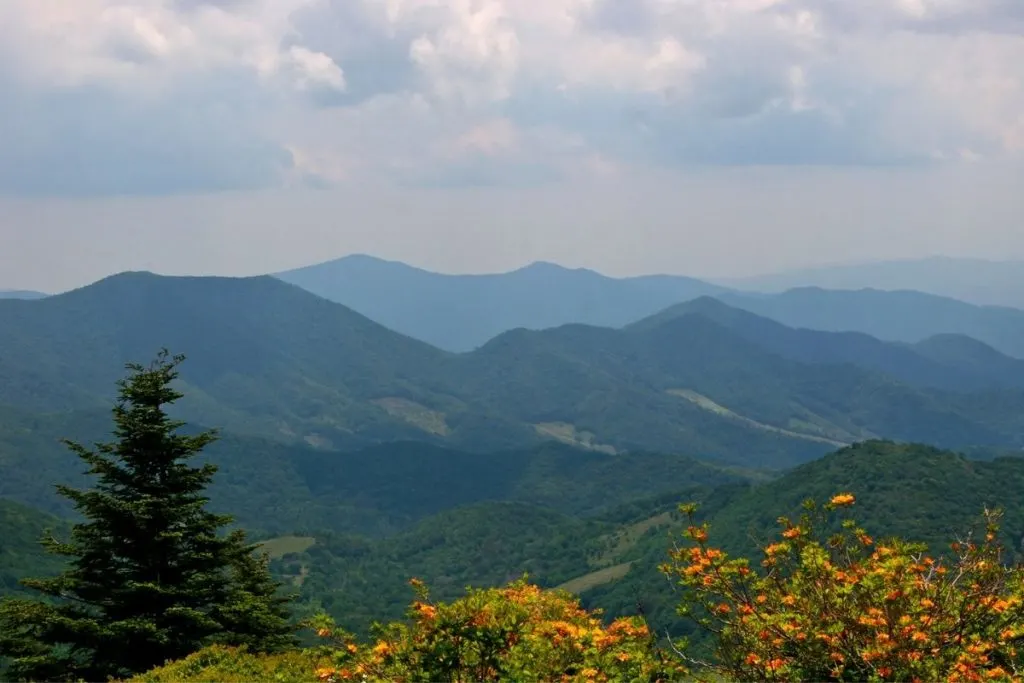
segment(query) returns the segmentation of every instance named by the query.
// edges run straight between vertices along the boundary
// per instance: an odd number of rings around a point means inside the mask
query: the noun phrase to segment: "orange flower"
[[[801,531],[799,527],[793,527],[783,532],[782,536],[787,539],[793,539],[797,538],[801,535]]]
[[[414,610],[424,619],[433,619],[436,615],[437,611],[435,607],[431,605],[417,601],[412,604]]]
[[[321,638],[326,638],[331,635],[331,631],[325,628],[321,628],[316,631],[316,635]]]
[[[830,500],[830,504],[834,506],[847,506],[852,505],[855,501],[855,497],[849,493],[842,493],[836,495]]]
[[[757,654],[753,653],[749,653],[744,661],[749,666],[754,666],[759,664],[761,660]]]

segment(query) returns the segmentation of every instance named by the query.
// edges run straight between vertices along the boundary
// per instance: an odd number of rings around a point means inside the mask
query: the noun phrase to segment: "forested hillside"
[[[503,332],[518,328],[538,330],[572,323],[622,328],[671,306],[708,296],[791,327],[838,332],[858,332],[889,341],[916,343],[936,335],[954,334],[972,337],[1014,358],[1024,358],[1024,300],[1014,293],[1019,286],[990,287],[962,298],[952,291],[958,288],[967,296],[971,277],[979,282],[997,271],[1008,281],[1019,279],[1011,264],[967,263],[961,282],[944,292],[941,262],[932,264],[930,275],[919,279],[930,286],[914,286],[914,278],[892,278],[902,264],[891,264],[890,277],[861,275],[848,280],[837,279],[830,285],[825,277],[817,287],[812,273],[803,283],[795,276],[760,294],[764,282],[736,282],[733,289],[687,277],[670,275],[613,278],[585,269],[570,269],[542,262],[508,273],[477,275],[445,275],[366,256],[352,256],[279,274],[279,278],[355,310],[403,334],[451,351],[470,351]]]
[[[508,273],[479,275],[445,275],[367,256],[357,255],[277,274],[279,278],[335,302],[343,304],[392,329],[450,351],[471,351],[502,333],[516,328],[541,329],[572,323],[618,328],[673,304],[699,296],[722,292],[726,289],[691,278],[651,276],[617,280],[586,269],[569,269],[550,263],[536,263]]]
[[[949,447],[1019,448],[1024,392],[1014,388],[1020,376],[1016,360],[939,340],[921,350],[859,338],[851,347],[846,337],[818,336],[774,326],[774,336],[760,333],[771,322],[749,318],[742,326],[705,305],[673,310],[624,330],[574,325],[542,331],[517,330],[500,335],[470,354],[449,354],[391,331],[352,311],[271,278],[170,278],[135,272],[109,278],[87,288],[37,301],[0,301],[0,377],[0,402],[17,408],[0,423],[4,433],[54,440],[64,432],[22,428],[19,415],[59,414],[57,422],[89,418],[68,418],[68,411],[89,411],[102,406],[111,394],[105,381],[122,363],[167,343],[192,352],[181,382],[187,393],[179,414],[196,425],[217,424],[229,432],[328,450],[352,450],[387,441],[417,440],[475,452],[522,449],[553,439],[607,454],[640,450],[683,453],[704,459],[757,468],[781,468],[813,459],[838,445],[878,437],[930,442]]]

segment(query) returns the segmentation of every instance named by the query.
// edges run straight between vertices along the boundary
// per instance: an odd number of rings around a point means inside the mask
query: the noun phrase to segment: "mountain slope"
[[[478,275],[445,275],[360,255],[281,273],[277,277],[353,309],[397,331],[451,351],[469,351],[496,336],[514,328],[542,329],[573,322],[605,327],[619,327],[678,302],[698,296],[720,292],[723,288],[686,277],[658,276],[615,279],[584,269],[569,269],[547,263],[537,263],[509,273]]]
[[[1006,390],[967,394],[914,387],[872,369],[844,363],[800,361],[754,342],[700,312],[650,321],[623,331],[575,324],[542,331],[513,330],[494,339],[472,353],[452,355],[389,330],[346,308],[272,278],[170,278],[135,273],[109,278],[87,288],[37,301],[0,301],[0,403],[39,413],[108,407],[124,361],[148,359],[162,345],[189,355],[181,377],[186,396],[179,414],[194,423],[220,426],[229,431],[332,449],[355,449],[378,442],[417,439],[474,451],[523,448],[552,438],[608,454],[636,450],[685,453],[702,458],[761,468],[784,467],[817,457],[837,444],[878,436],[935,442],[947,446],[1015,447],[1021,445],[1024,393]]]
[[[60,536],[66,529],[66,524],[54,517],[11,501],[0,499],[0,597],[25,590],[19,585],[19,580],[24,577],[51,576],[59,572],[62,566],[61,560],[45,552],[40,543],[43,533],[49,530]]]
[[[491,500],[516,501],[545,506],[571,514],[597,514],[611,505],[690,485],[710,485],[743,480],[754,474],[726,469],[679,454],[634,453],[624,458],[553,443],[511,451],[472,453],[420,442],[394,442],[350,452],[337,452],[263,438],[226,433],[206,450],[203,457],[220,466],[210,493],[215,509],[233,513],[246,528],[277,533],[301,530],[325,530],[379,534],[391,532],[449,508]],[[0,408],[0,499],[10,499],[62,517],[73,513],[66,500],[56,495],[53,484],[88,485],[81,462],[58,440],[64,436],[86,444],[109,439],[110,417],[106,410],[38,416]]]
[[[43,298],[49,295],[40,292],[28,290],[0,290],[0,299],[10,299],[31,300]]]
[[[749,488],[731,486],[692,500],[700,503],[699,515],[710,522],[711,543],[735,555],[759,559],[759,547],[777,538],[779,516],[799,517],[802,503],[810,497],[820,503],[841,492],[852,492],[857,500],[850,513],[878,541],[893,535],[929,544],[932,553],[944,553],[948,543],[976,527],[985,506],[1004,508],[1003,539],[1012,557],[1024,558],[1024,506],[1017,492],[1024,486],[1024,457],[1001,458],[991,462],[970,461],[957,454],[921,445],[874,441],[845,448],[797,468],[776,479]],[[630,571],[622,578],[598,586],[583,593],[584,604],[604,607],[611,616],[634,613],[639,601],[655,625],[679,633],[687,632],[688,624],[673,612],[679,599],[657,569],[675,538],[665,531],[646,535],[626,557],[633,560]]]
[[[75,291],[37,301],[0,301],[0,402],[40,412],[108,405],[126,361],[147,361],[161,346],[189,355],[181,377],[188,396],[182,404],[182,416],[207,424],[283,438],[291,437],[338,446],[359,446],[385,438],[412,438],[430,435],[373,401],[395,396],[411,402],[426,400],[443,409],[454,404],[453,399],[435,390],[447,355],[423,343],[398,335],[354,312],[272,278],[174,278],[128,272]],[[478,413],[451,430],[449,441],[459,442],[464,434],[475,442],[502,444],[525,437],[528,431]]]
[[[1013,357],[1024,358],[1024,311],[1010,308],[978,305],[908,289],[932,290],[909,279],[874,278],[822,280],[807,275],[806,279],[793,278],[775,294],[754,294],[679,276],[607,277],[586,269],[569,269],[541,262],[510,273],[479,275],[444,275],[366,256],[354,256],[279,274],[280,278],[326,298],[347,305],[390,328],[445,349],[461,352],[476,348],[497,335],[516,328],[543,329],[568,324],[621,328],[673,305],[704,296],[714,296],[732,305],[793,327],[832,331],[860,332],[885,340],[915,343],[938,334],[958,334],[973,337]],[[1024,276],[1014,275],[1002,289],[1007,302],[1024,306]],[[836,289],[858,291],[829,291],[807,285],[826,283]],[[968,264],[971,274],[983,264]],[[750,280],[750,289],[760,289],[756,280]],[[984,264],[999,270],[1001,264]]]
[[[739,293],[722,293],[714,296],[728,304],[780,322],[787,326],[828,331],[858,331],[884,340],[914,343],[939,334],[956,334],[968,336],[983,342],[1009,356],[1024,358],[1024,311],[1013,308],[975,305],[952,299],[915,291],[884,291],[880,289],[828,290],[815,287],[802,287],[773,295],[755,295]]]
[[[980,342],[960,335],[937,335],[912,346],[901,343],[885,342],[860,332],[830,332],[790,327],[740,308],[733,307],[716,298],[704,297],[672,307],[631,326],[632,330],[644,329],[671,319],[689,314],[703,315],[735,332],[748,341],[783,357],[805,363],[839,364],[848,363],[879,372],[914,386],[939,388],[957,391],[973,391],[991,388],[1024,388],[1024,361],[1008,357]]]
[[[934,257],[922,259],[913,259],[813,268],[742,278],[719,280],[720,284],[745,290],[776,292],[802,287],[853,290],[871,287],[883,290],[914,290],[952,298],[976,304],[1024,308],[1024,263],[1017,261],[999,261],[965,258]]]

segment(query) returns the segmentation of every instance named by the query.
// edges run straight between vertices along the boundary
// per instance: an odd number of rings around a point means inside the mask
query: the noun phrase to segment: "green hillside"
[[[673,304],[693,297],[727,291],[720,287],[690,278],[657,276],[616,279],[585,269],[570,269],[549,263],[536,263],[509,273],[476,275],[446,275],[359,254],[278,274],[278,278],[351,308],[395,330],[447,350],[462,352],[473,350],[499,334],[516,328],[541,329],[574,323],[617,328]]]
[[[1024,458],[1004,458],[983,462],[966,459],[959,454],[922,445],[872,441],[846,448],[794,469],[779,478],[753,486],[727,486],[691,499],[701,503],[700,514],[710,521],[713,542],[733,554],[756,556],[757,549],[777,528],[776,521],[780,515],[798,516],[806,498],[823,501],[840,492],[853,492],[857,499],[853,511],[859,523],[878,539],[897,535],[930,544],[932,552],[943,553],[949,541],[975,528],[985,506],[1002,508],[1005,512],[1003,532],[1011,554],[1024,559],[1024,499],[1018,494],[1024,488]],[[674,538],[662,529],[646,534],[622,560],[632,560],[632,568],[622,579],[603,584],[582,593],[586,605],[605,607],[611,615],[635,613],[638,601],[655,622],[674,631],[686,630],[686,624],[673,613],[678,600],[657,569]]]
[[[732,305],[772,319],[789,326],[828,331],[858,331],[885,340],[915,343],[939,334],[954,334],[972,337],[1014,358],[1024,358],[1024,311],[1020,310],[1021,300],[1011,304],[1019,307],[979,305],[951,298],[911,290],[924,288],[907,285],[882,285],[877,278],[854,285],[835,283],[823,288],[792,283],[777,289],[783,293],[771,295],[754,295],[728,292],[715,296]],[[1005,287],[1002,292],[1015,292],[1017,287]],[[950,275],[945,271],[942,280]]]
[[[507,500],[547,506],[571,514],[595,514],[621,503],[695,484],[716,484],[744,479],[751,473],[728,470],[683,454],[631,453],[627,458],[551,442],[524,449],[478,453],[456,450],[422,442],[391,442],[344,453],[257,437],[225,433],[202,456],[221,468],[211,489],[212,505],[236,516],[242,526],[270,534],[306,530],[348,532],[380,535],[400,530],[426,517],[451,508],[484,501]],[[58,514],[71,514],[65,503],[52,488],[57,481],[78,485],[85,483],[80,462],[58,440],[63,435],[86,443],[108,438],[109,416],[102,410],[44,416],[22,415],[8,409],[0,423],[0,496]]]
[[[56,518],[28,507],[0,498],[0,597],[14,593],[23,592],[18,580],[27,576],[48,576],[56,574],[62,566],[60,561],[45,553],[39,542],[45,531],[49,530],[59,535],[66,530],[66,524]]]
[[[1019,294],[1020,264],[958,261],[880,264],[884,272],[872,272],[869,266],[853,278],[831,277],[843,268],[780,277],[770,288],[755,279],[717,284],[671,275],[611,278],[587,269],[574,269],[539,262],[512,272],[476,275],[449,275],[430,272],[401,263],[357,255],[281,273],[277,277],[353,309],[399,332],[451,351],[470,351],[502,333],[518,328],[538,330],[572,323],[621,328],[674,305],[707,295],[791,327],[838,332],[857,332],[888,341],[915,343],[936,335],[949,334],[969,336],[1016,358],[1024,358],[1024,306]],[[978,286],[997,272],[1004,282]],[[911,271],[923,267],[930,272],[914,278]],[[750,290],[778,292],[770,294],[754,293]],[[949,288],[950,277],[960,282]]]
[[[732,307],[715,298],[703,297],[670,308],[633,325],[632,329],[648,329],[686,315],[703,315],[765,350],[798,362],[816,364],[850,364],[882,373],[909,385],[960,391],[975,391],[993,388],[1024,388],[1024,361],[1006,356],[986,344],[962,335],[944,334],[928,338],[914,345],[883,341],[862,332],[832,332],[790,327],[740,308]]]
[[[552,587],[579,574],[602,549],[602,540],[612,527],[597,521],[580,519],[522,503],[494,502],[453,509],[431,517],[406,531],[377,541],[355,537],[319,536],[316,544],[302,552],[287,554],[275,561],[272,568],[295,586],[300,595],[300,611],[307,612],[319,607],[328,610],[345,626],[365,633],[374,621],[400,618],[412,594],[407,581],[414,577],[425,580],[440,599],[458,596],[468,586],[498,586],[529,572],[532,581]]]
[[[553,439],[607,454],[641,451],[676,452],[746,467],[781,468],[812,460],[840,444],[877,437],[930,442],[949,447],[1015,448],[1023,445],[1024,392],[1006,389],[967,393],[914,386],[864,362],[844,357],[806,358],[725,325],[701,311],[659,317],[624,330],[573,325],[542,331],[515,330],[497,337],[470,354],[449,354],[391,331],[346,308],[272,278],[173,278],[130,272],[69,293],[35,301],[0,301],[0,405],[14,406],[15,417],[0,413],[0,437],[17,441],[35,435],[52,441],[56,436],[90,437],[82,431],[26,429],[19,415],[96,410],[107,404],[123,362],[148,358],[161,346],[188,352],[189,361],[183,369],[181,417],[198,425],[217,424],[230,433],[335,451],[350,451],[382,442],[416,440],[473,452],[519,450]],[[941,366],[935,350],[920,362]]]

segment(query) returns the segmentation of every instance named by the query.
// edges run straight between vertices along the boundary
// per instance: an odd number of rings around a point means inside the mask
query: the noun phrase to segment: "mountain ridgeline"
[[[925,542],[939,556],[949,552],[949,541],[976,527],[985,508],[1001,508],[1007,559],[1024,559],[1024,457],[1024,361],[1013,351],[1019,311],[979,307],[908,292],[798,290],[764,297],[668,278],[620,280],[541,264],[507,276],[451,278],[366,259],[348,259],[346,289],[357,292],[359,311],[277,278],[168,277],[128,272],[70,292],[41,298],[0,297],[0,597],[25,595],[20,579],[69,569],[37,542],[44,534],[64,538],[80,514],[53,485],[88,486],[91,478],[61,438],[95,444],[109,439],[110,407],[126,362],[143,361],[161,347],[187,353],[173,384],[185,394],[171,412],[193,436],[215,426],[220,436],[200,450],[195,465],[214,464],[219,471],[207,490],[210,512],[228,514],[271,555],[270,569],[294,596],[294,619],[325,611],[340,625],[365,637],[374,622],[403,618],[413,576],[427,582],[435,599],[456,600],[467,586],[496,586],[527,574],[540,587],[565,589],[610,618],[641,613],[658,635],[693,635],[676,610],[680,597],[658,568],[687,527],[677,505],[695,501],[717,547],[756,559],[783,515],[797,515],[808,497],[822,502],[842,491],[857,497],[852,512],[879,542],[894,535]],[[330,295],[332,267],[307,272]],[[384,317],[373,306],[404,297],[409,297]],[[409,330],[429,323],[429,335]]]
[[[514,330],[500,335],[472,352],[454,355],[392,331],[349,309],[273,278],[179,278],[129,272],[65,294],[34,301],[0,301],[0,403],[30,415],[95,411],[111,399],[110,379],[127,362],[163,346],[190,350],[182,376],[181,417],[197,425],[219,425],[229,432],[333,450],[352,450],[388,441],[417,440],[474,452],[526,448],[552,440],[607,454],[641,450],[678,453],[751,468],[781,468],[807,461],[847,443],[881,437],[961,448],[1015,449],[1023,445],[1024,374],[1019,362],[971,340],[940,338],[915,346],[882,342],[862,336],[794,330],[703,298],[619,330],[575,324],[542,331]],[[13,416],[10,439],[26,433]]]
[[[916,343],[936,335],[950,334],[970,336],[1008,355],[1024,359],[1024,310],[981,304],[976,296],[972,304],[934,294],[946,290],[914,286],[915,277],[899,279],[863,276],[849,280],[836,279],[835,291],[805,285],[815,281],[810,275],[805,283],[794,279],[771,295],[730,288],[686,277],[661,275],[614,279],[586,269],[569,269],[547,263],[537,263],[509,273],[481,275],[444,275],[366,256],[353,256],[276,275],[280,278],[355,310],[399,332],[451,351],[470,351],[503,332],[518,328],[538,330],[574,323],[605,327],[622,327],[689,300],[709,296],[792,327],[845,332],[861,332],[883,340]],[[918,278],[924,284],[942,285],[941,274],[965,271],[961,284],[983,281],[988,272],[1018,284],[989,290],[1007,295],[994,301],[1011,301],[1023,307],[1021,278],[1010,264],[934,262],[929,277]]]
[[[516,328],[543,329],[573,323],[617,328],[683,300],[728,291],[721,287],[686,277],[646,276],[617,280],[586,269],[570,270],[554,264],[537,263],[509,273],[477,275],[443,275],[399,263],[358,255],[282,273],[277,277],[330,300],[339,302],[397,331],[444,349],[461,352],[473,350],[502,333]]]

